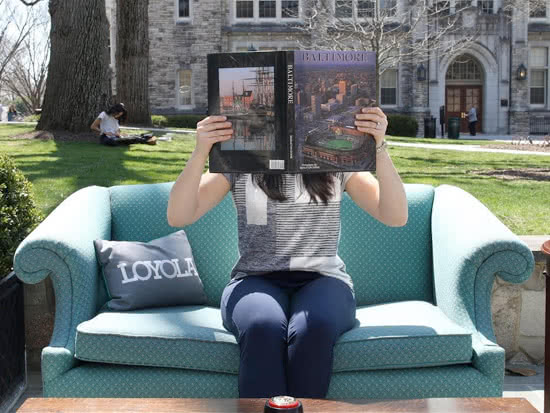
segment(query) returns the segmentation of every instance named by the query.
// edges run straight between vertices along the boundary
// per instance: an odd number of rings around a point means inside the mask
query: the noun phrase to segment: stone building
[[[550,96],[548,84],[550,33],[550,10],[539,10],[535,13],[519,13],[511,19],[502,9],[504,0],[449,0],[450,13],[465,3],[472,6],[461,13],[460,23],[464,31],[474,28],[481,30],[481,34],[473,45],[455,55],[433,53],[426,65],[426,77],[422,76],[419,70],[420,65],[402,64],[385,72],[380,79],[381,107],[386,111],[413,115],[419,120],[421,133],[424,117],[435,116],[439,125],[440,107],[445,106],[447,116],[462,117],[472,103],[476,107],[479,119],[478,130],[490,134],[507,134],[550,133]],[[299,22],[306,0],[155,0],[149,4],[150,48],[150,101],[153,114],[207,113],[207,85],[206,54],[218,52],[241,51],[293,50],[297,48],[295,38],[304,34],[291,25]],[[356,15],[356,9],[363,0],[337,0],[349,3],[348,9]],[[107,0],[107,11],[111,22],[115,22],[113,0]],[[410,7],[408,0],[385,0],[397,2],[398,7]],[[111,38],[116,40],[116,27],[111,24]],[[467,132],[467,121],[462,119],[461,130]],[[111,46],[111,54],[114,68],[115,50]],[[525,77],[519,76],[523,68]]]

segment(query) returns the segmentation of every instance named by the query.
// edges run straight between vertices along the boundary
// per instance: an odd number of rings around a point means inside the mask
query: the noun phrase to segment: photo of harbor
[[[232,122],[232,127],[234,131],[234,138],[221,143],[221,150],[235,150],[274,151],[276,147],[274,102],[275,102],[274,75],[274,66],[263,66],[261,67],[226,68],[219,68],[220,114],[227,116],[228,120]]]

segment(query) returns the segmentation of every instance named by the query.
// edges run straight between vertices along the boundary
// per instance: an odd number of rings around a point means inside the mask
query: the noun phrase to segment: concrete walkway
[[[398,146],[413,147],[437,150],[449,150],[471,152],[483,152],[504,153],[520,155],[531,155],[550,156],[550,152],[525,151],[521,150],[485,148],[481,145],[443,144],[416,143],[394,142],[391,141],[391,137],[388,137],[388,145]]]

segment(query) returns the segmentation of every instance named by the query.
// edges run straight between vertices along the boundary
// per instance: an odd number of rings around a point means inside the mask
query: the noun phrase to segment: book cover
[[[357,130],[354,125],[355,115],[363,107],[372,105],[375,95],[375,56],[374,52],[354,51],[276,51],[270,52],[223,53],[208,54],[208,98],[210,115],[224,114],[232,123],[234,138],[214,145],[210,154],[210,172],[297,173],[343,171],[375,171],[375,142],[373,137]]]

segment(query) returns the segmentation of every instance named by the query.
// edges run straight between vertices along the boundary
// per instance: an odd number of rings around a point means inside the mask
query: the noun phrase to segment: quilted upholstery
[[[198,306],[184,306],[180,307],[167,307],[121,312],[104,312],[78,326],[77,331],[75,356],[80,360],[121,364],[187,368],[206,371],[237,374],[239,362],[239,348],[234,336],[223,327],[220,308]]]
[[[434,287],[436,304],[451,318],[471,331],[478,330],[492,341],[496,341],[492,327],[490,301],[494,277],[497,273],[503,280],[514,283],[520,283],[530,276],[534,268],[534,260],[531,251],[495,216],[473,196],[454,186],[443,185],[435,189],[434,204],[432,218],[432,227],[434,251]]]
[[[512,283],[524,282],[531,274],[535,262],[530,250],[475,198],[457,187],[405,184],[409,206],[409,222],[403,228],[386,228],[356,207],[348,197],[344,197],[340,251],[355,284],[358,301],[358,328],[343,335],[335,347],[334,373],[327,398],[373,397],[386,398],[501,396],[504,371],[504,350],[496,344],[491,323],[491,287],[496,275]],[[178,230],[167,225],[166,205],[172,183],[107,187],[94,186],[82,189],[69,196],[22,242],[15,253],[14,266],[17,276],[26,283],[36,283],[48,276],[52,277],[56,298],[56,317],[51,344],[42,351],[42,373],[45,397],[237,397],[237,376],[233,367],[227,368],[228,373],[178,368],[175,356],[171,367],[154,367],[83,361],[75,358],[75,343],[79,353],[91,354],[79,337],[96,324],[98,310],[107,298],[100,279],[92,241],[97,238],[147,241]],[[237,256],[237,239],[234,208],[229,195],[215,208],[194,224],[185,228],[213,311],[218,311],[220,297]],[[212,342],[198,341],[187,346],[183,360],[209,356],[218,369],[225,369],[223,351],[211,350]],[[169,326],[169,330],[202,337],[201,323],[207,323],[206,331],[218,330],[219,325],[206,316],[198,325]],[[220,331],[215,346],[235,348],[235,343],[222,344],[221,336],[231,341],[226,332]],[[420,322],[414,313],[430,315]],[[399,315],[400,306],[412,305]],[[371,312],[385,309],[382,317]],[[434,360],[445,365],[430,366]],[[403,339],[389,337],[401,334]],[[416,338],[404,339],[407,334]]]
[[[200,306],[172,307],[124,312],[105,312],[79,325],[77,329],[75,357],[81,360],[107,363],[164,367],[175,367],[215,372],[238,374],[239,358],[239,348],[234,336],[223,328],[220,309]],[[335,347],[333,372],[444,365],[470,362],[472,355],[472,345],[471,334],[448,319],[437,307],[423,301],[409,301],[387,304],[380,304],[357,309],[357,326],[340,337]]]
[[[82,363],[65,374],[48,383],[44,390],[44,397],[136,397],[189,398],[238,398],[238,375],[224,374],[173,368],[158,368],[92,363]],[[327,397],[331,399],[369,398],[376,399],[404,399],[438,397],[498,397],[502,395],[501,386],[485,377],[480,371],[469,365],[456,365],[441,367],[429,367],[413,369],[382,370],[336,373],[332,375]]]
[[[407,300],[433,301],[432,270],[431,219],[434,190],[432,186],[416,184],[407,184],[407,196],[409,208],[409,216],[407,224],[403,227],[389,227],[376,220],[356,205],[346,193],[342,205],[341,235],[339,253],[346,265],[346,269],[353,281],[358,305],[365,305]]]

